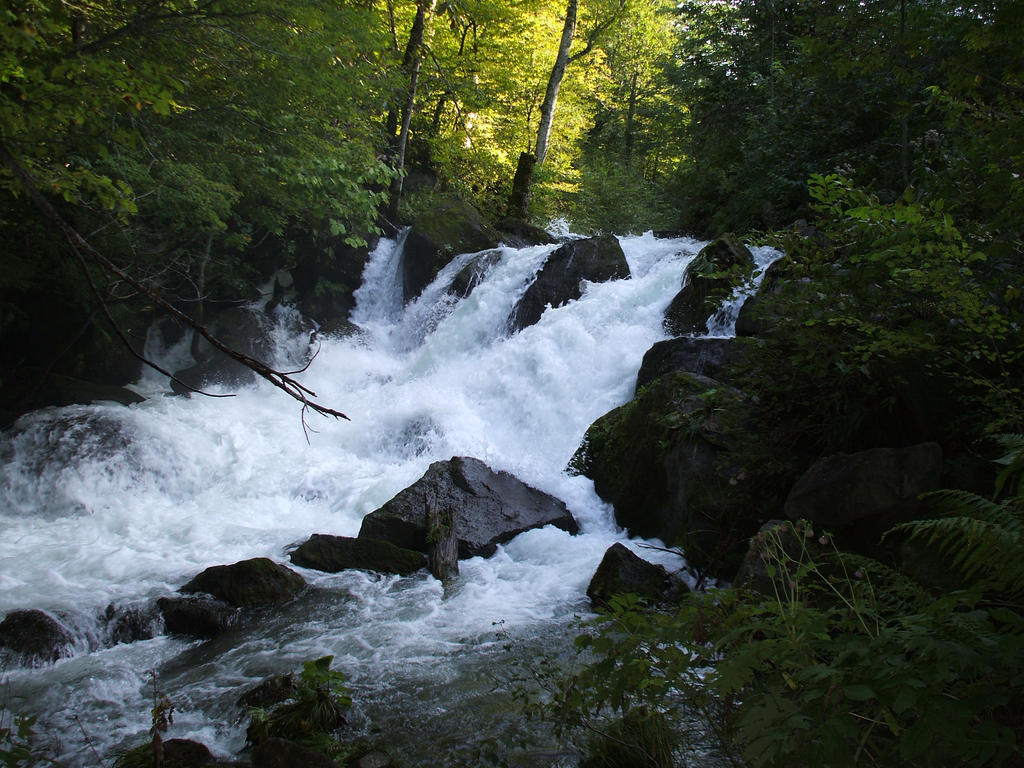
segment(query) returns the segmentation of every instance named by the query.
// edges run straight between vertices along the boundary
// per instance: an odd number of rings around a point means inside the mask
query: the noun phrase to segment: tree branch
[[[345,414],[315,402],[316,393],[295,380],[289,373],[279,371],[252,357],[229,347],[214,337],[209,330],[166,300],[152,287],[144,284],[97,251],[66,221],[40,192],[34,180],[10,152],[4,142],[0,141],[0,158],[25,189],[26,193],[43,214],[57,225],[68,242],[75,259],[83,270],[102,311],[122,341],[135,357],[148,366],[178,382],[183,383],[151,360],[136,352],[112,316],[89,271],[90,263],[107,275],[116,277],[145,295],[169,314],[194,330],[214,347],[264,378],[302,404],[304,430],[306,430],[305,413],[310,409],[322,415],[349,420]],[[184,384],[188,389],[204,395],[222,397],[231,395],[211,395]]]

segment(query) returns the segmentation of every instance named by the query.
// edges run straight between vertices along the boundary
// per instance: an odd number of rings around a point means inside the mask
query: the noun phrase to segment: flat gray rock
[[[422,478],[363,519],[359,537],[380,539],[404,548],[427,553],[429,533],[426,522],[428,510],[444,518],[450,514],[458,542],[459,557],[491,556],[499,545],[528,530],[552,524],[575,535],[579,527],[563,502],[526,484],[507,472],[496,472],[477,459],[466,457],[454,457],[450,460],[433,463]]]

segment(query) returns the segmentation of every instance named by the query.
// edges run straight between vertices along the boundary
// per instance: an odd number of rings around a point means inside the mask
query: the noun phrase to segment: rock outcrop
[[[582,296],[584,282],[603,282],[614,279],[629,278],[630,271],[618,240],[609,234],[597,237],[572,241],[553,251],[513,312],[511,320],[512,330],[520,330],[537,322],[548,306],[557,307]]]
[[[496,248],[502,238],[500,234],[484,220],[479,211],[461,199],[453,196],[440,198],[432,207],[417,216],[405,240],[400,267],[403,284],[403,293],[405,302],[413,301],[455,255]]]
[[[578,525],[563,502],[526,484],[507,472],[496,472],[475,458],[454,457],[450,460],[432,463],[422,478],[364,518],[358,537],[380,539],[416,552],[427,552],[431,535],[426,523],[428,513],[450,514],[457,540],[459,557],[491,556],[499,545],[528,530],[552,524],[573,534],[578,531]]]
[[[733,463],[732,449],[742,433],[743,406],[740,394],[709,378],[687,373],[672,373],[656,379],[633,400],[603,416],[588,429],[583,442],[570,464],[570,469],[593,479],[597,493],[614,506],[616,521],[634,536],[659,538],[668,543],[681,545],[692,566],[711,569],[716,576],[731,577],[741,555],[738,549],[758,526],[744,497],[746,471]]]
[[[845,544],[859,550],[871,551],[882,532],[898,522],[911,519],[921,510],[917,499],[920,494],[939,488],[943,462],[942,448],[936,443],[922,443],[904,448],[880,448],[822,458],[810,467],[795,484],[786,500],[784,510],[787,517],[794,521],[804,519],[821,528],[842,533]]]

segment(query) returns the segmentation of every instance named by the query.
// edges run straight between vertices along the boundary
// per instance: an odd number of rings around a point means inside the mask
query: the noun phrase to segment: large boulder
[[[251,607],[283,603],[298,594],[306,585],[305,580],[295,572],[266,558],[254,558],[229,565],[213,566],[206,569],[180,588],[181,593],[190,594],[202,593],[211,595],[233,606],[240,607]]]
[[[607,606],[610,599],[617,595],[632,594],[651,601],[662,600],[671,586],[671,577],[664,567],[643,559],[622,544],[617,542],[606,551],[587,589],[587,595],[595,605]]]
[[[163,764],[165,768],[211,768],[222,764],[216,762],[212,754],[204,744],[186,739],[175,738],[162,741],[163,757]],[[118,766],[149,766],[154,764],[152,741],[146,742],[126,752],[114,763]]]
[[[665,311],[665,327],[667,332],[674,336],[699,335],[707,332],[707,322],[732,290],[750,276],[756,265],[748,249],[729,235],[724,235],[703,248],[688,266],[684,274],[683,286]]]
[[[790,588],[788,582],[791,574],[779,565],[783,562],[798,563],[807,544],[798,536],[793,524],[789,521],[768,520],[751,539],[749,545],[733,582],[735,587],[752,590],[764,595],[773,597],[777,594],[786,594]]]
[[[657,342],[645,353],[637,378],[636,389],[639,390],[660,376],[677,371],[681,371],[708,377],[718,380],[727,380],[727,367],[738,358],[740,350],[733,339],[713,338],[695,338],[683,336]]]
[[[422,552],[428,551],[430,533],[426,523],[428,512],[442,517],[450,513],[457,540],[459,558],[491,556],[499,545],[528,530],[552,524],[571,533],[578,532],[578,525],[563,502],[526,484],[507,472],[496,472],[475,458],[455,457],[449,460],[432,463],[422,478],[398,494],[383,506],[365,517],[358,537],[382,539],[404,548]]]
[[[478,211],[462,199],[452,196],[441,198],[428,209],[417,216],[405,240],[400,267],[403,283],[403,295],[406,302],[415,299],[454,255],[479,251],[495,248],[502,239],[500,234],[487,222]]]
[[[16,663],[32,666],[49,663],[71,655],[75,639],[71,630],[52,614],[36,609],[22,609],[9,612],[0,625],[0,659],[6,658]]]
[[[396,546],[390,542],[366,537],[358,538],[314,534],[290,554],[291,563],[298,566],[331,573],[349,569],[369,570],[384,573],[407,575],[426,567],[426,559],[422,553]]]
[[[743,543],[756,530],[755,507],[750,503],[746,470],[737,464],[733,449],[746,437],[743,424],[745,410],[739,393],[707,377],[679,372],[660,376],[630,402],[608,413],[590,426],[568,469],[593,479],[598,496],[613,504],[616,521],[633,535],[681,545],[691,565],[719,576],[731,576],[740,558]]]
[[[816,462],[797,481],[786,500],[784,510],[790,520],[807,520],[817,527],[844,533],[843,544],[857,549],[871,548],[877,541],[877,537],[895,523],[911,519],[920,512],[918,497],[923,493],[939,488],[943,463],[942,448],[936,443],[922,443],[901,449],[879,448],[827,457]]]
[[[614,279],[629,278],[630,270],[618,240],[613,235],[603,235],[594,238],[571,241],[551,253],[534,281],[526,291],[513,313],[511,325],[513,330],[519,330],[537,322],[548,306],[557,307],[582,296],[584,282],[603,282]]]

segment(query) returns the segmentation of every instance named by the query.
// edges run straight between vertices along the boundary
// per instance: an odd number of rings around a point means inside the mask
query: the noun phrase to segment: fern
[[[1003,434],[995,437],[1006,449],[1006,454],[995,461],[1005,467],[996,478],[996,498],[1005,490],[1007,495],[1021,500],[1021,480],[1024,476],[1024,434]]]
[[[1005,491],[1008,495],[1000,501],[990,500],[965,490],[944,490],[926,494],[922,499],[932,502],[942,517],[915,521],[899,525],[894,530],[908,533],[911,539],[924,539],[952,558],[952,563],[967,579],[985,581],[984,586],[1017,598],[1024,597],[1024,499],[1021,495],[1021,478],[1024,474],[1024,435],[1001,435],[997,438],[1007,453],[995,461],[1004,466],[996,481],[995,500]]]

